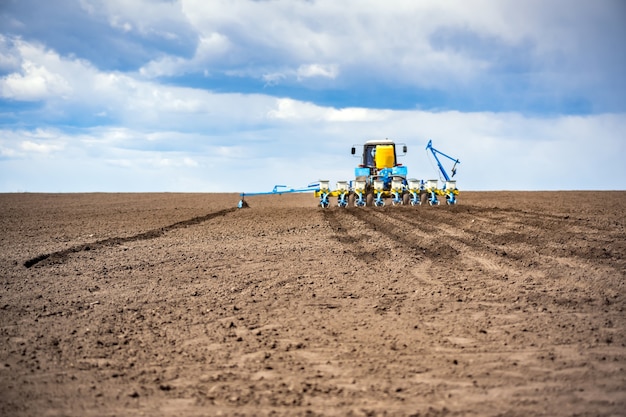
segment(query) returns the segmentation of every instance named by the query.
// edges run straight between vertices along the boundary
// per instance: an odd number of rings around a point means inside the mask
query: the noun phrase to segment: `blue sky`
[[[412,178],[438,178],[438,173],[424,148],[431,138],[435,147],[461,160],[456,179],[461,190],[525,190],[626,189],[626,2],[619,0],[524,0],[423,1],[401,0],[54,0],[5,0],[0,3],[0,192],[177,191],[218,192],[265,191],[280,183],[298,188],[319,179],[351,180],[357,160],[350,155],[350,147],[370,139],[389,138],[408,145],[410,151],[403,160]]]

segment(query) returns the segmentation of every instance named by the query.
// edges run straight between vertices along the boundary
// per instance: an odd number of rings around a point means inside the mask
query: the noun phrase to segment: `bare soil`
[[[320,209],[310,194],[249,198],[250,208],[236,210],[237,194],[0,194],[0,416],[311,416],[315,415],[390,416],[624,416],[626,408],[626,192],[461,192],[458,206]]]

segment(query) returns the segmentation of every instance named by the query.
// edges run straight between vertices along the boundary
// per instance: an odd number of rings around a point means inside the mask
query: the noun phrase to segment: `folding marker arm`
[[[275,185],[272,191],[266,192],[240,193],[241,197],[247,196],[268,195],[275,194],[282,195],[280,194],[294,193],[316,191],[320,190],[318,185],[312,185],[308,187],[304,188],[296,189],[285,189],[288,187],[285,185]]]
[[[271,195],[277,194],[279,195],[291,193],[312,192],[310,191],[316,192],[320,190],[319,184],[310,184],[307,188],[293,189],[287,189],[287,185],[275,185],[272,191],[266,192],[240,193],[241,199],[237,207],[241,208],[247,206],[244,201],[244,197],[248,196]]]
[[[439,168],[443,175],[446,181],[450,181],[450,178],[445,170],[438,157],[437,154],[439,154],[449,159],[454,162],[454,164],[451,170],[453,178],[456,173],[456,165],[461,163],[460,161],[432,147],[432,140],[429,140],[426,149],[431,151],[437,163]]]

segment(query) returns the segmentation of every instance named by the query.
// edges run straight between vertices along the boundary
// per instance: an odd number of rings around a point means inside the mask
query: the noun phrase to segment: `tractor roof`
[[[369,140],[364,143],[367,145],[375,144],[388,145],[395,145],[395,143],[393,140],[387,139],[376,139],[372,140]]]

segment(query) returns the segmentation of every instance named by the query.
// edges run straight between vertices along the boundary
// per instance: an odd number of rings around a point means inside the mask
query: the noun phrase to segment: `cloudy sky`
[[[622,0],[255,0],[0,0],[0,192],[167,191],[219,192],[264,191],[278,184],[300,187],[319,179],[350,180],[358,160],[350,156],[350,147],[370,139],[389,138],[408,145],[409,153],[402,159],[412,178],[437,178],[439,173],[424,148],[430,138],[436,148],[462,161],[456,177],[460,190],[491,190],[626,189],[626,3]]]

